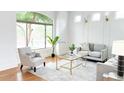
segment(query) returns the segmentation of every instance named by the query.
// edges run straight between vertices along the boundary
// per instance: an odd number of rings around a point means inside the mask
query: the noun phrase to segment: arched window
[[[39,13],[33,12],[17,12],[16,15],[17,27],[16,25],[17,29],[17,47],[20,48],[18,47],[23,47],[28,46],[34,49],[41,48],[45,48],[50,47],[52,46],[48,43],[46,38],[47,36],[48,35],[52,37],[53,35],[53,20],[47,16]]]

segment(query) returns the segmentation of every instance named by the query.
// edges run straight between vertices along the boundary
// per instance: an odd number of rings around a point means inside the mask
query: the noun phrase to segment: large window
[[[17,20],[17,47],[20,48],[18,47],[23,47],[28,46],[34,49],[41,48],[45,48],[50,47],[52,46],[48,43],[47,39],[47,35],[48,36],[52,37],[53,35],[53,21],[51,19],[44,15],[38,13],[30,12],[21,12],[17,13],[17,18],[16,16]]]

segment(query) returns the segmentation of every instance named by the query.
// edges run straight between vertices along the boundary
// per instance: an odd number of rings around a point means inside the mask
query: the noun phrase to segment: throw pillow
[[[99,44],[94,44],[94,51],[100,51],[105,48],[105,45]]]
[[[90,51],[94,51],[94,44],[93,43],[89,43],[89,49]]]
[[[32,58],[35,57],[35,53],[33,52],[31,53],[25,53],[28,55],[32,57]]]
[[[41,53],[35,53],[35,57],[41,57],[40,54]]]
[[[110,58],[107,62],[104,63],[107,64],[117,66],[118,62],[118,61],[116,57],[114,57]]]
[[[88,43],[84,43],[82,44],[81,45],[81,50],[84,51],[89,51],[89,44]]]

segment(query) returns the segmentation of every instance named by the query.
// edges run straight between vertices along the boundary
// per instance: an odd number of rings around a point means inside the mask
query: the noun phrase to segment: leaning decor
[[[118,56],[118,65],[117,72],[118,76],[119,76],[123,77],[124,75],[124,40],[116,40],[118,41],[113,41],[112,52],[112,54],[114,54]]]
[[[54,57],[55,55],[55,46],[60,37],[58,36],[53,37],[55,38],[51,38],[50,36],[46,36],[48,37],[48,41],[52,46],[53,49],[52,52],[51,56]]]

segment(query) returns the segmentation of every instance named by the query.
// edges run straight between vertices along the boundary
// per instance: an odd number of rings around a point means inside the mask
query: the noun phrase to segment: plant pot
[[[55,57],[55,54],[53,53],[52,52],[51,57]]]
[[[71,54],[73,54],[73,51],[71,51]]]
[[[71,51],[70,55],[73,56],[73,51]]]

